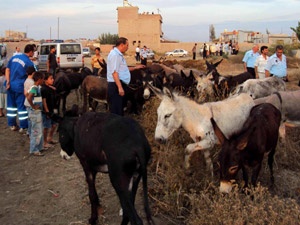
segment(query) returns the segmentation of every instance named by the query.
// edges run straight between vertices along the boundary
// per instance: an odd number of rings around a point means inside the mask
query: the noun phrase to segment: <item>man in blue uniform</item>
[[[121,37],[116,41],[116,45],[110,52],[107,59],[107,70],[108,92],[108,100],[109,108],[110,112],[123,116],[124,114],[123,109],[124,103],[124,97],[126,93],[127,86],[130,82],[131,76],[130,71],[135,69],[144,68],[144,65],[137,66],[128,68],[126,61],[123,55],[128,49],[129,45],[128,42],[128,38]]]
[[[258,51],[259,50],[259,46],[258,45],[254,45],[251,50],[247,51],[244,56],[242,62],[243,60],[244,65],[244,69],[246,73],[247,71],[252,74],[252,79],[255,79],[256,76],[255,71],[255,63],[258,56],[260,55]]]
[[[282,45],[278,45],[277,47],[276,45],[276,52],[271,56],[269,58],[266,65],[265,70],[266,77],[275,76],[280,78],[284,80],[284,81],[288,81],[287,72],[287,64],[286,57],[283,53],[283,47]]]
[[[28,114],[25,106],[24,105],[25,98],[24,93],[24,83],[27,77],[26,69],[30,66],[34,66],[33,62],[30,59],[30,57],[33,57],[34,49],[33,45],[29,44],[24,47],[24,54],[19,54],[12,57],[8,62],[5,74],[6,78],[7,100],[7,114],[8,126],[10,126],[11,130],[17,130],[18,128],[16,119],[17,115],[20,123],[19,128],[20,126],[20,132],[28,128]]]

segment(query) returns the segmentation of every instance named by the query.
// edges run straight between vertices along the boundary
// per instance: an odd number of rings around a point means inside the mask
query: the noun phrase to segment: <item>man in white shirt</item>
[[[266,46],[261,46],[260,51],[261,51],[261,55],[257,57],[256,61],[254,65],[255,65],[255,70],[256,78],[262,79],[265,78],[265,67],[267,63],[269,57],[268,56],[268,47]]]
[[[141,47],[137,46],[135,51],[136,53],[136,61],[139,62],[140,60],[140,48]]]
[[[17,55],[22,54],[20,48],[21,47],[16,47],[16,50],[13,54],[13,56]]]

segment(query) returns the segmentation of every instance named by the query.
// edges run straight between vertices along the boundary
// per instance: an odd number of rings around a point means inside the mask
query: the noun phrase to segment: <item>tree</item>
[[[215,29],[213,24],[212,23],[209,27],[209,37],[210,41],[214,41],[216,38],[215,33]]]
[[[98,38],[98,39],[101,45],[102,44],[115,44],[118,38],[119,38],[117,34],[103,33],[105,34],[101,34]]]
[[[298,39],[300,42],[300,21],[298,21],[298,26],[295,28],[291,27],[289,28],[295,32]]]

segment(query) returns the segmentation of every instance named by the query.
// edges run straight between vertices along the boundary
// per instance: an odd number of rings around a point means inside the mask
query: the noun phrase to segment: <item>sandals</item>
[[[39,152],[35,152],[31,154],[34,156],[44,156],[44,154],[42,154],[42,153],[38,151]]]
[[[43,146],[43,147],[45,150],[49,148],[53,147],[53,145],[48,143]]]

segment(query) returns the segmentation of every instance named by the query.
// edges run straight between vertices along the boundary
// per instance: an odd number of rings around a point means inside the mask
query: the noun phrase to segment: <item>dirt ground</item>
[[[88,196],[87,184],[86,184],[83,171],[75,155],[68,161],[62,159],[59,154],[60,148],[58,143],[54,147],[47,150],[44,157],[39,157],[29,156],[29,140],[27,136],[15,131],[11,131],[7,126],[7,119],[2,117],[0,121],[0,224],[15,225],[19,224],[26,225],[46,224],[57,225],[67,225],[86,224],[90,216],[90,204]],[[99,224],[103,225],[106,224],[111,225],[120,224],[121,218],[119,215],[120,205],[113,189],[106,174],[97,174],[97,189],[102,205],[105,209],[104,213],[99,219]],[[141,190],[139,190],[136,207],[140,216],[144,216],[143,208],[141,198]],[[158,225],[163,223],[167,225],[165,217],[159,213],[154,218]],[[75,101],[75,96],[73,92],[68,99],[68,106],[72,105]],[[297,175],[293,174],[292,178],[297,180],[295,187],[299,187],[299,181]],[[154,202],[150,200],[150,204],[153,208]],[[58,139],[57,132],[54,139]]]
[[[44,157],[29,156],[29,140],[27,136],[11,130],[7,127],[7,123],[6,118],[0,118],[0,125],[1,148],[0,165],[0,224],[21,224],[25,225],[36,224],[86,224],[90,214],[90,205],[88,197],[87,187],[81,166],[75,155],[71,160],[66,161],[61,158],[59,154],[60,148],[59,143],[54,147],[47,150]],[[100,199],[105,209],[104,216],[100,218],[100,224],[120,224],[121,218],[118,214],[120,208],[118,200],[111,186],[107,175],[99,173],[97,177],[98,182],[97,187]],[[138,200],[137,208],[144,209],[140,205]],[[138,214],[143,215],[143,214],[140,209]],[[56,133],[56,139],[58,138]]]
[[[29,156],[29,138],[25,135],[21,134],[17,131],[11,131],[7,125],[7,117],[0,117],[0,148],[1,152],[0,159],[0,224],[8,224],[12,225],[17,224],[28,225],[45,224],[88,224],[88,220],[90,216],[90,205],[87,186],[82,168],[75,154],[71,160],[66,161],[59,156],[60,145],[58,144],[44,152],[44,157]],[[99,173],[97,176],[97,189],[101,203],[105,210],[104,215],[99,218],[99,224],[107,224],[111,225],[120,224],[122,218],[119,214],[120,206],[119,201],[109,181],[108,175]],[[136,203],[136,207],[140,216],[145,222],[143,207],[142,194],[140,189],[139,191]],[[8,56],[11,56],[16,46],[20,46],[24,50],[25,43],[8,43]],[[76,101],[75,93],[71,93],[67,100],[69,109]],[[90,58],[85,58],[85,65],[90,67]],[[130,65],[135,64],[135,61],[128,57]],[[54,139],[58,140],[57,132]],[[158,218],[155,219],[160,224]]]

